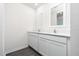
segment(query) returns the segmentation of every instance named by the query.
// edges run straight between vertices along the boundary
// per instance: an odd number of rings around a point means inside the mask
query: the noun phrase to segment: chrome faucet
[[[54,33],[56,33],[56,29],[54,29]]]
[[[38,29],[38,32],[40,32],[40,29]]]

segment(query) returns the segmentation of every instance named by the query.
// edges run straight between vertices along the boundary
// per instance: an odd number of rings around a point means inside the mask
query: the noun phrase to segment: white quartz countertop
[[[68,34],[58,33],[54,33],[42,32],[29,32],[31,33],[35,33],[45,35],[57,36],[66,37],[70,37],[70,35]]]

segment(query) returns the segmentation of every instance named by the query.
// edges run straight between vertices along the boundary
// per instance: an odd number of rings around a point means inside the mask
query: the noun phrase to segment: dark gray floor
[[[5,56],[41,56],[41,55],[31,48],[29,47],[22,49],[8,54]]]

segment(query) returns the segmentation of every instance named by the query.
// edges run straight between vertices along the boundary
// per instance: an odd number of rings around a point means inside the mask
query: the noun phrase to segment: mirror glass
[[[62,5],[58,5],[58,6],[51,8],[51,19],[50,23],[51,21],[51,26],[59,25],[63,25],[63,7],[60,6]]]
[[[63,12],[59,12],[58,14],[57,12],[57,25],[63,25]]]

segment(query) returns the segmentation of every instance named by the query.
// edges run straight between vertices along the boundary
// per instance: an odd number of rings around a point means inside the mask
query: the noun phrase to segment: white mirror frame
[[[66,4],[61,4],[63,3],[56,5],[50,8],[49,11],[50,18],[49,19],[49,27],[65,27],[65,23],[66,17]],[[63,5],[63,25],[56,25],[52,26],[51,23],[51,9],[57,6],[60,6],[58,5]],[[60,11],[62,11],[61,9]],[[59,12],[58,10],[57,12]]]

